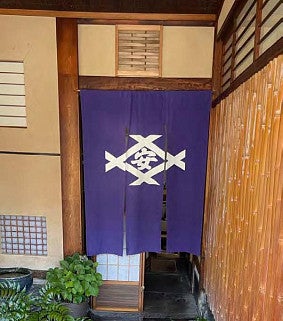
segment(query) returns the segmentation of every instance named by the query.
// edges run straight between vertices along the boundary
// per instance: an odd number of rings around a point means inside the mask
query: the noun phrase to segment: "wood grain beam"
[[[79,89],[90,89],[113,90],[211,90],[212,86],[211,82],[211,78],[159,78],[137,77],[115,77],[93,76],[79,76]]]
[[[78,40],[77,23],[76,19],[56,19],[57,42],[58,72],[59,102],[60,138],[61,160],[62,203],[63,219],[63,238],[64,256],[69,255],[75,252],[82,252],[83,248],[82,237],[81,198],[81,180],[80,175],[81,171],[80,158],[79,118],[79,105],[78,94],[76,90],[78,87],[78,61],[77,46]]]
[[[153,13],[127,13],[105,12],[91,12],[69,11],[43,10],[19,9],[12,9],[0,8],[0,14],[5,15],[39,16],[65,18],[91,19],[98,20],[125,20],[132,21],[130,20],[165,21],[177,22],[179,21],[183,23],[189,20],[191,23],[200,21],[212,23],[216,21],[216,14],[175,14]]]
[[[220,4],[220,0],[163,0],[98,0],[94,1],[78,0],[54,0],[50,1],[30,0],[0,0],[0,8],[13,9],[46,10],[84,12],[115,12],[138,13],[166,13],[164,14],[173,13],[179,14],[194,13],[210,13],[217,14]]]
[[[202,20],[142,20],[134,19],[130,20],[120,19],[121,20],[115,19],[78,19],[78,24],[89,25],[123,25],[121,24],[130,25],[151,25],[174,26],[194,26],[211,27],[215,26],[215,18],[212,19],[214,20],[208,20],[206,16],[204,17],[203,15]]]

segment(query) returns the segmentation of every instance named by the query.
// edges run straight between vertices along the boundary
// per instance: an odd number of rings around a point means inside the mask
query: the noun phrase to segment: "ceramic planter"
[[[20,285],[20,286],[21,291],[25,286],[27,291],[30,289],[33,283],[33,278],[31,270],[24,268],[1,268],[0,271],[0,282],[5,282],[7,281],[14,282]]]
[[[69,308],[70,312],[70,315],[76,318],[79,317],[84,317],[87,315],[87,311],[88,313],[90,307],[88,301],[84,301],[86,302],[78,303],[80,304],[66,302],[62,302],[62,306],[63,305]]]

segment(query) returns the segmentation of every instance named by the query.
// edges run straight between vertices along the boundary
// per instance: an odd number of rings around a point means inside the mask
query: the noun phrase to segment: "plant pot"
[[[87,312],[88,312],[90,307],[88,301],[84,301],[86,302],[78,303],[80,304],[66,302],[62,302],[62,306],[63,305],[69,308],[70,312],[70,315],[75,318],[79,317],[83,317],[87,316]]]
[[[21,291],[25,286],[27,291],[30,289],[33,283],[33,278],[31,270],[24,268],[1,268],[0,271],[0,282],[5,282],[9,281],[10,282],[15,282],[15,283],[20,285],[20,287]]]

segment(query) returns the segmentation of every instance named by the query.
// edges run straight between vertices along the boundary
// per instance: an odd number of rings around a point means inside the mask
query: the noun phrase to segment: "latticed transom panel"
[[[161,76],[161,71],[162,31],[161,26],[128,26],[122,25],[116,27],[116,74],[119,76]]]

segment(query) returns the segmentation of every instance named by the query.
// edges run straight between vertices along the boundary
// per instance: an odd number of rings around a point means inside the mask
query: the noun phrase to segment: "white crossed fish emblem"
[[[105,158],[108,162],[105,166],[105,173],[117,167],[124,171],[127,171],[136,177],[137,179],[129,185],[140,185],[143,183],[154,185],[161,185],[152,177],[159,173],[170,168],[174,165],[185,171],[185,163],[183,160],[186,155],[186,149],[174,156],[168,152],[164,151],[153,142],[163,135],[150,135],[146,137],[139,135],[130,135],[137,143],[131,147],[123,154],[118,157],[116,157],[107,151],[105,151]],[[149,162],[157,162],[156,154],[164,161],[162,163],[152,168]],[[134,155],[135,160],[131,161],[132,164],[126,163],[127,159]],[[145,172],[141,171],[143,170],[148,170]]]

